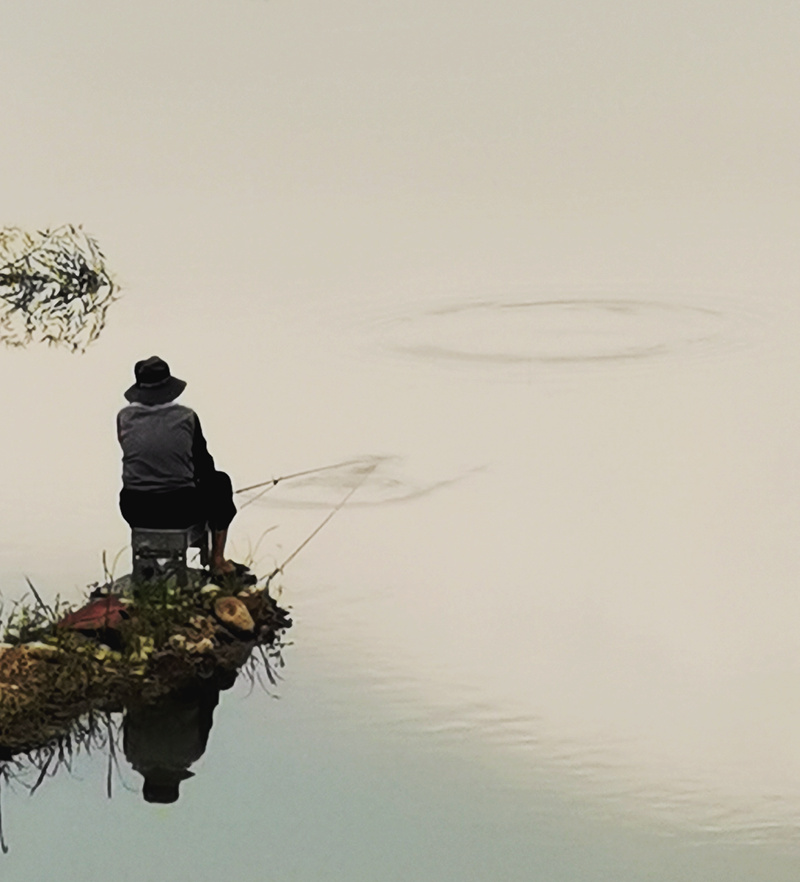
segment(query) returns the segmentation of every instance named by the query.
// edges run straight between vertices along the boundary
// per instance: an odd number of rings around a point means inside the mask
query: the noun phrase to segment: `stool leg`
[[[210,558],[209,543],[209,532],[206,530],[200,545],[200,562],[202,567],[208,568]]]
[[[187,552],[185,548],[180,554],[178,560],[178,564],[176,576],[176,580],[179,587],[185,588],[188,583],[187,558]]]

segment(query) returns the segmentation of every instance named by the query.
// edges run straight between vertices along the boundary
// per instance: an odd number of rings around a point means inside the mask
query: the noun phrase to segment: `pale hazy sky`
[[[472,251],[506,271],[608,275],[696,274],[787,278],[797,228],[800,11],[795,3],[709,2],[486,3],[241,0],[234,2],[101,2],[5,4],[3,12],[2,187],[4,222],[33,226],[77,220],[101,235],[130,284],[143,254],[164,273],[169,262],[203,261],[219,248],[231,262],[251,263],[255,251],[263,274],[280,282],[305,276],[326,281],[393,265],[399,274],[423,273],[442,258],[469,264]]]

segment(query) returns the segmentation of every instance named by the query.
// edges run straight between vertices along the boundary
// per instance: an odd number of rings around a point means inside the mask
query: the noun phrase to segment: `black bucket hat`
[[[178,397],[186,387],[186,382],[171,375],[168,364],[158,356],[151,356],[150,358],[137,362],[134,369],[136,383],[124,393],[126,399],[131,402],[151,405],[167,403]]]
[[[179,788],[181,781],[194,777],[194,773],[187,770],[176,770],[156,768],[148,770],[144,774],[144,783],[142,793],[144,800],[150,803],[168,804],[176,802],[181,794]]]

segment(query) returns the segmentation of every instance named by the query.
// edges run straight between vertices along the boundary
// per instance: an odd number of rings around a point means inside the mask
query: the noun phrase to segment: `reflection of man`
[[[213,719],[213,713],[219,699],[219,688],[208,687],[193,695],[181,698],[168,697],[154,704],[126,710],[123,726],[123,747],[125,755],[132,767],[144,777],[143,798],[152,803],[172,803],[178,799],[180,782],[194,775],[188,768],[201,757],[205,751]]]
[[[211,570],[214,575],[243,574],[246,568],[225,559],[224,550],[228,527],[236,512],[230,478],[227,474],[216,470],[195,411],[174,402],[186,386],[186,382],[171,375],[168,364],[156,355],[135,364],[135,384],[124,393],[130,404],[122,409],[117,416],[117,434],[123,453],[123,488],[120,494],[120,506],[123,517],[132,527],[178,529],[206,521],[212,531]]]

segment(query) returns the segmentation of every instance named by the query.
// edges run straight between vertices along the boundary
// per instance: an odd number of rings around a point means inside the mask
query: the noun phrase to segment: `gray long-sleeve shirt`
[[[123,453],[123,485],[126,489],[153,492],[161,492],[196,486],[215,471],[214,461],[209,453],[196,412],[175,402],[156,405],[131,404],[121,409],[117,416],[117,434]]]

